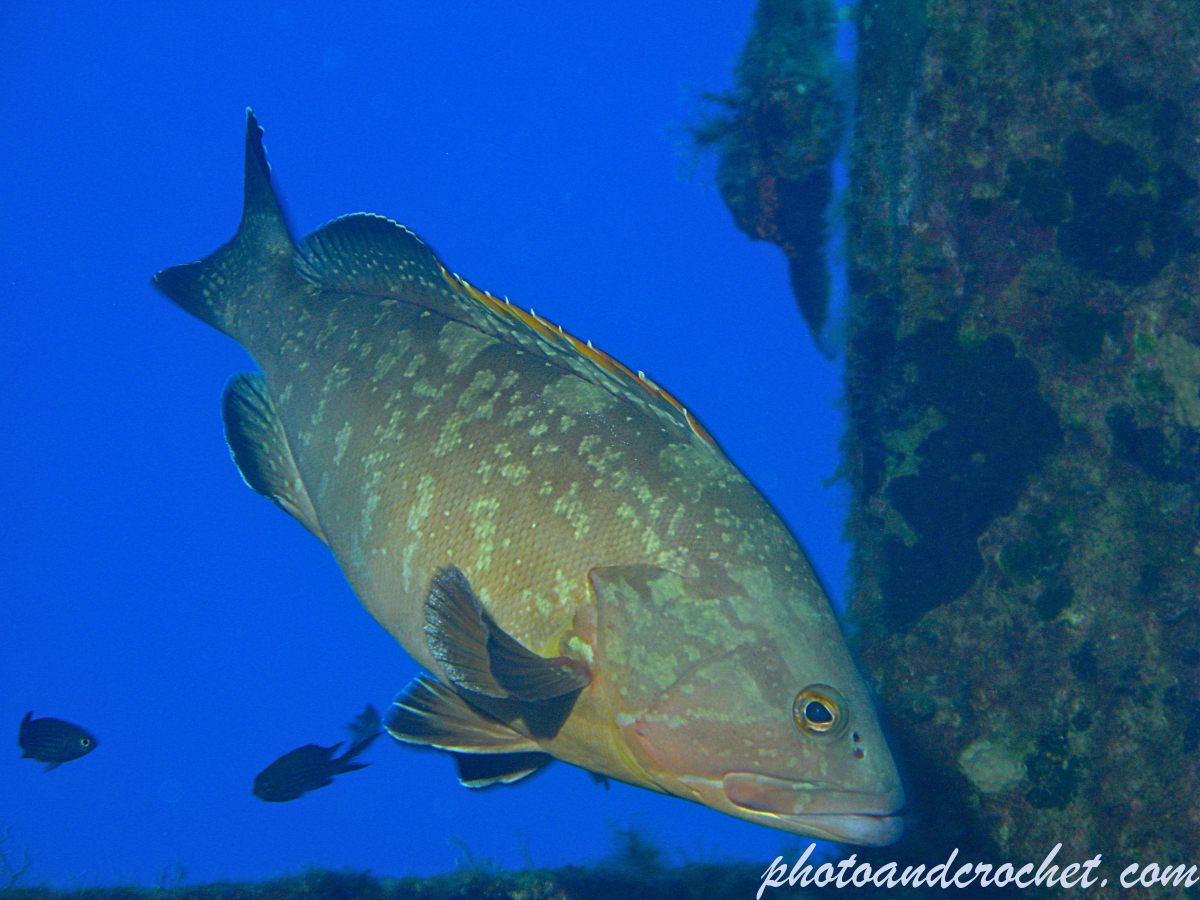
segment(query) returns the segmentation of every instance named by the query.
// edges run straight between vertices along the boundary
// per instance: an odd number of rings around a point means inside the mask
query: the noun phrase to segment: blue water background
[[[34,861],[24,883],[82,884],[256,878],[316,865],[398,874],[445,872],[471,853],[507,866],[583,863],[606,854],[613,828],[640,827],[659,840],[672,862],[728,856],[768,862],[795,839],[682,801],[613,783],[608,791],[563,763],[516,787],[473,793],[457,785],[449,757],[380,740],[367,755],[373,765],[290,804],[264,804],[249,794],[255,772],[302,743],[334,743],[368,700],[382,706],[417,670],[406,654],[358,604],[324,546],[240,481],[222,442],[218,397],[228,376],[253,365],[238,345],[175,308],[148,285],[154,271],[208,254],[232,235],[240,215],[244,110],[250,104],[261,120],[274,177],[298,237],[340,214],[370,210],[409,224],[461,276],[551,319],[661,383],[689,406],[784,515],[835,592],[844,582],[843,491],[827,484],[837,465],[839,369],[817,353],[795,307],[782,254],[737,232],[713,182],[711,161],[697,163],[683,126],[697,120],[700,93],[725,89],[751,23],[753,1],[719,2],[305,4],[249,1],[235,4],[7,3],[0,15],[0,234],[3,538],[0,551],[0,783],[0,817],[10,861],[27,845]],[[90,756],[50,772],[18,755],[17,725],[29,709],[94,729],[101,746]]]

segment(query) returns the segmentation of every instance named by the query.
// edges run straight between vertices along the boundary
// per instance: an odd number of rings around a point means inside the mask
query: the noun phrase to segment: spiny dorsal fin
[[[452,274],[443,267],[442,274],[448,283],[489,313],[500,327],[478,326],[497,336],[514,338],[523,346],[558,364],[563,365],[590,382],[600,385],[616,396],[630,399],[679,426],[688,429],[712,446],[716,442],[680,402],[640,371],[636,373],[594,346],[591,341],[581,341],[562,328],[530,310],[526,311],[508,301],[476,288],[459,276]]]
[[[233,458],[243,478],[252,489],[267,497],[300,522],[318,538],[327,543],[311,500],[308,496],[294,461],[283,425],[260,375],[243,373],[234,376],[226,386],[222,403],[226,440]]]
[[[570,369],[618,394],[635,398],[710,442],[711,438],[680,403],[641,372],[635,373],[588,342],[583,342],[531,311],[527,311],[475,288],[445,268],[429,247],[407,228],[392,219],[360,212],[333,220],[305,238],[296,249],[295,269],[308,283],[323,290],[389,297],[422,305],[506,340],[513,340],[525,348]]]
[[[512,341],[603,386],[615,394],[632,397],[711,443],[711,439],[678,401],[640,372],[635,373],[588,342],[583,342],[539,316],[479,290],[445,268],[430,248],[409,229],[388,218],[359,212],[333,220],[305,238],[296,249],[294,265],[298,274],[308,283],[323,290],[379,296],[419,304],[503,339]]]

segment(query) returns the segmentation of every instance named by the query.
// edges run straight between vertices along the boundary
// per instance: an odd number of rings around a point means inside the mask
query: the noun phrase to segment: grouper
[[[887,845],[902,834],[903,789],[868,693],[813,569],[779,517],[688,411],[653,381],[533,313],[476,288],[447,268],[414,233],[386,217],[345,215],[294,243],[274,193],[258,124],[248,112],[242,219],[233,240],[200,262],[167,268],[153,281],[177,305],[244,345],[262,372],[236,375],[224,389],[223,412],[227,445],[246,483],[285,510],[331,549],[360,601],[426,671],[398,694],[385,720],[393,738],[454,753],[462,783],[477,786],[518,781],[555,757],[607,777],[696,802],[743,819],[793,833],[867,845]]]

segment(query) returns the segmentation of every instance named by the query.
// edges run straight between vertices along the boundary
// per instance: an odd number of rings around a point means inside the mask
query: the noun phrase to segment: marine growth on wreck
[[[1077,854],[1131,862],[1195,863],[1200,840],[1200,247],[1197,234],[1200,9],[1175,0],[992,3],[981,0],[871,0],[861,5],[857,108],[847,213],[852,307],[845,394],[851,419],[845,468],[854,492],[855,589],[850,603],[866,668],[911,776],[909,833],[897,852],[918,856],[962,840],[1003,857],[1039,857],[1059,841]],[[761,164],[736,151],[725,156],[723,182],[759,187],[728,198],[739,222],[746,217],[741,195],[761,196],[769,185]],[[790,46],[777,2],[745,52],[761,62]],[[796,146],[796,131],[777,130],[757,157],[781,158]],[[768,108],[787,85],[757,90],[748,81],[742,110]],[[747,111],[744,144],[765,140]],[[777,231],[760,228],[758,235],[793,250]],[[1166,896],[1149,889],[1139,884],[1121,896]],[[781,203],[773,221],[801,213]]]

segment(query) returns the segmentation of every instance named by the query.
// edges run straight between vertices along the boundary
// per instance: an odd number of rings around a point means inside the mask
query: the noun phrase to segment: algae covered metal
[[[902,789],[868,695],[809,563],[775,512],[686,411],[657,385],[538,316],[475,289],[446,269],[416,235],[387,218],[362,214],[336,219],[295,245],[272,192],[258,124],[250,114],[246,134],[245,208],[236,237],[206,260],[161,271],[154,281],[177,304],[245,345],[263,372],[232,379],[223,398],[227,441],[243,477],[330,546],[360,600],[427,671],[399,694],[386,722],[394,737],[454,752],[464,784],[515,782],[553,758],[786,831],[866,844],[888,844],[901,834]]]
[[[1183,896],[1181,877],[1200,849],[1200,296],[1200,68],[1200,5],[1179,0],[1016,0],[866,0],[859,5],[858,86],[846,213],[848,280],[855,292],[847,349],[845,471],[854,493],[850,530],[858,572],[849,605],[859,629],[862,661],[905,748],[912,819],[923,822],[892,855],[922,863],[950,851],[1036,861],[1058,843],[1085,858],[1103,855],[1110,890],[1129,898]],[[766,231],[807,211],[779,191],[779,166],[810,146],[798,94],[762,89],[806,64],[791,24],[809,2],[766,3],[745,54],[770,77],[739,81],[734,121],[741,129],[721,145],[758,153],[726,156],[732,213]],[[789,114],[778,129],[752,128],[782,98]],[[1116,863],[1142,865],[1137,883],[1118,878]],[[780,197],[774,208],[734,200]]]

